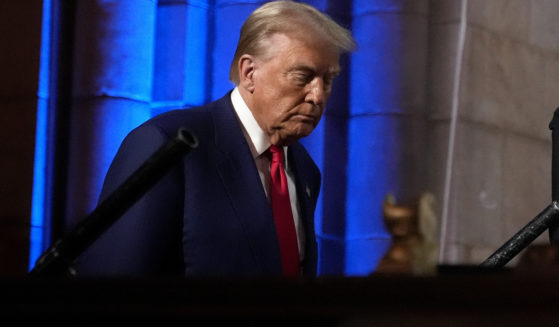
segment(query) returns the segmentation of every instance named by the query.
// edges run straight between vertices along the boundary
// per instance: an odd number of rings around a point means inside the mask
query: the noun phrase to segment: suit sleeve
[[[178,164],[158,182],[92,245],[76,262],[77,275],[88,276],[142,276],[183,273],[183,262],[181,249],[184,181],[182,170],[182,165]],[[124,140],[107,173],[99,201],[106,198],[161,146],[168,140],[168,136],[155,126],[143,125],[131,132]]]

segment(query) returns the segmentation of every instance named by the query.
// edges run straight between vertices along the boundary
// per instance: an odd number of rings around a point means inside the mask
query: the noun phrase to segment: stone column
[[[340,58],[340,65],[343,71],[335,80],[332,93],[328,101],[322,120],[313,133],[302,141],[320,169],[322,174],[322,188],[315,215],[315,226],[319,251],[318,273],[322,275],[343,274],[345,257],[345,214],[346,192],[345,186],[347,178],[346,170],[348,149],[346,145],[349,108],[348,104],[349,74],[349,55],[345,55]],[[347,28],[351,28],[351,1],[319,0],[321,1],[307,1],[328,15],[338,23]]]
[[[242,24],[253,11],[260,6],[261,2],[253,0],[215,0],[215,15],[214,20],[213,43],[212,74],[212,79],[211,98],[216,99],[221,97],[229,90],[235,86],[229,80],[229,75],[230,65],[234,55],[239,37]]]
[[[150,103],[152,88],[153,54],[156,10],[156,0],[133,0],[119,1],[97,0],[83,0],[77,6],[76,21],[73,100],[71,120],[67,204],[67,225],[72,225],[84,217],[95,208],[105,173],[123,138],[132,129],[150,117]]]
[[[390,237],[385,230],[382,221],[382,203],[387,194],[393,194],[399,203],[413,202],[422,192],[424,123],[428,27],[428,1],[383,0],[377,1],[355,0],[353,4],[353,29],[359,48],[351,58],[350,113],[348,135],[347,199],[345,233],[346,275],[367,274],[373,271],[390,242]]]
[[[154,110],[155,114],[173,107],[183,106],[187,107],[201,105],[208,101],[210,75],[208,55],[211,44],[209,37],[211,21],[211,13],[209,1],[205,0],[194,1],[190,0],[159,0],[157,14],[157,23],[154,71],[153,102],[160,109]]]

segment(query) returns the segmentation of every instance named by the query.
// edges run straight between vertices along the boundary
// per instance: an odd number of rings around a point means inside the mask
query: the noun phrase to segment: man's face
[[[270,38],[266,54],[254,60],[254,69],[252,75],[252,95],[248,105],[260,126],[269,136],[272,144],[286,145],[310,134],[319,122],[330,94],[333,80],[340,73],[338,50],[329,45],[318,37],[311,35],[296,37],[290,37],[284,34],[274,34]]]

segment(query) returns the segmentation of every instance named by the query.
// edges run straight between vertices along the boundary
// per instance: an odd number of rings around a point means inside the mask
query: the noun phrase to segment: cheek
[[[258,106],[267,128],[278,128],[285,123],[289,123],[291,118],[301,110],[301,105],[305,103],[305,98],[302,90],[285,83],[281,83],[277,81],[270,81],[263,87],[260,90]]]
[[[296,101],[290,101],[286,100],[278,103],[275,112],[275,116],[279,119],[286,122],[302,111],[301,107],[301,103]]]
[[[270,109],[267,114],[269,120],[273,125],[277,127],[286,122],[289,121],[289,117],[291,116],[289,112],[289,107],[286,106],[281,103],[275,103]]]

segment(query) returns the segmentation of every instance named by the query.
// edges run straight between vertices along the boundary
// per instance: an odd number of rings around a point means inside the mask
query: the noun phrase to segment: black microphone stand
[[[481,264],[482,267],[490,267],[499,268],[505,265],[527,246],[547,229],[556,225],[559,218],[559,132],[557,132],[559,123],[559,107],[554,112],[553,118],[549,126],[552,132],[552,203],[549,205],[539,214],[483,262]]]
[[[107,229],[154,185],[168,170],[193,149],[199,145],[196,137],[185,129],[180,129],[175,137],[163,145],[134,172],[112,193],[103,201],[65,237],[57,241],[39,257],[34,268],[30,271],[29,276],[53,277],[72,276],[74,272],[71,266],[75,259],[84,251]]]

